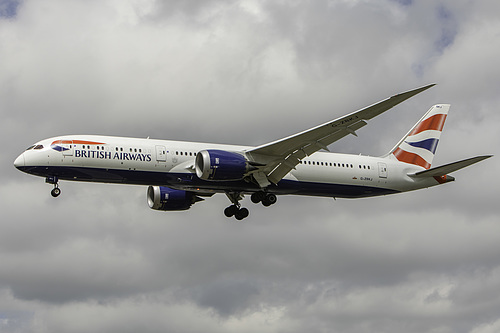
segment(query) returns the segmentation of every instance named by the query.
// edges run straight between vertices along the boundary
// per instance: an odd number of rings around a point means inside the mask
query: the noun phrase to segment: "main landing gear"
[[[246,208],[234,204],[232,205],[227,207],[224,211],[224,213],[226,217],[230,217],[234,216],[237,220],[241,220],[249,216],[249,210]]]
[[[239,201],[243,199],[243,197],[240,192],[226,192],[226,194],[230,200],[233,204],[225,209],[224,213],[226,217],[232,217],[234,216],[237,220],[241,220],[249,216],[249,209],[242,207]],[[252,203],[258,203],[260,202],[267,207],[275,203],[276,203],[277,199],[276,195],[272,193],[267,193],[263,191],[252,193],[251,198]]]
[[[53,184],[54,186],[54,187],[51,191],[51,195],[54,197],[58,197],[61,193],[61,191],[58,184],[58,178],[54,176],[52,176],[46,178],[46,183]]]
[[[239,202],[243,197],[240,192],[226,192],[226,194],[229,199],[233,204],[225,209],[224,213],[226,217],[232,217],[234,216],[237,220],[241,220],[249,216],[249,212],[247,208],[243,208]]]
[[[271,193],[267,193],[262,191],[258,191],[260,192],[256,192],[251,195],[251,201],[256,204],[260,202],[266,207],[267,207],[275,203],[276,203],[277,199],[276,195]]]

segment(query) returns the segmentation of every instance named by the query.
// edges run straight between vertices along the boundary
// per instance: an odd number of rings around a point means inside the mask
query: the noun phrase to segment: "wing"
[[[255,169],[251,173],[258,184],[262,187],[268,186],[271,183],[277,183],[298,164],[300,160],[308,156],[321,149],[328,150],[327,146],[350,134],[356,135],[356,131],[366,125],[366,121],[379,115],[409,98],[434,86],[433,84],[416,89],[398,94],[367,107],[310,129],[276,141],[253,148],[245,152],[248,158],[254,163]]]

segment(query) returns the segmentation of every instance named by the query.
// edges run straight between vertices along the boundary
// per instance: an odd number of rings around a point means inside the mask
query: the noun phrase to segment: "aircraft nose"
[[[24,153],[23,153],[16,158],[14,162],[14,166],[19,169],[25,166],[25,162]]]

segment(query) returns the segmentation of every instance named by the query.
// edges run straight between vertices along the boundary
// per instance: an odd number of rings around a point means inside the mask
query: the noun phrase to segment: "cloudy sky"
[[[347,137],[329,148],[335,151],[380,156],[389,150],[433,103],[453,104],[434,163],[438,165],[481,154],[500,154],[500,26],[498,1],[441,0],[437,1],[387,0],[276,1],[44,0],[0,0],[0,139],[5,143],[0,159],[1,174],[0,197],[0,332],[15,332],[428,332],[439,333],[458,332],[487,333],[500,331],[500,227],[498,156],[454,174],[458,181],[439,187],[389,197],[355,200],[280,196],[277,204],[268,208],[243,200],[251,215],[243,223],[224,217],[222,211],[230,202],[220,194],[183,212],[157,212],[147,208],[145,187],[60,182],[63,195],[53,200],[45,180],[18,172],[11,163],[27,147],[38,140],[62,134],[98,134],[257,145],[301,131],[405,90],[431,83],[439,84],[372,121],[355,136]]]

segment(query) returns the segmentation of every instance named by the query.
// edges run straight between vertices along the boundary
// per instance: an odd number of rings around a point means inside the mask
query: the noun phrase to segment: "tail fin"
[[[440,104],[432,106],[425,115],[421,119],[395,147],[391,151],[387,156],[393,157],[402,162],[420,166],[426,169],[430,169],[439,140],[450,105],[448,104]]]

